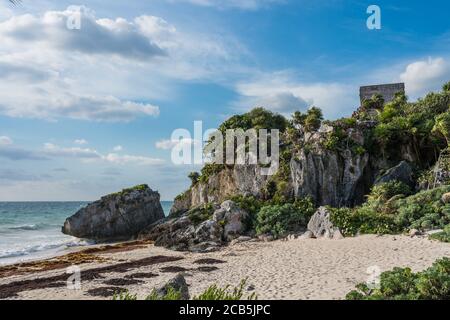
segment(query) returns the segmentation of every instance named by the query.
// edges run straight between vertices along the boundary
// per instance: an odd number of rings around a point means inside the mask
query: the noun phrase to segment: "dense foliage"
[[[440,232],[430,235],[430,239],[437,240],[442,242],[446,242],[450,243],[450,224],[445,227],[444,228],[442,232]]]
[[[213,204],[210,203],[205,205],[198,207],[189,210],[187,214],[191,222],[195,225],[197,225],[207,220],[211,219],[214,212],[214,208]]]
[[[364,283],[357,285],[357,289],[346,295],[347,300],[446,300],[450,299],[450,258],[444,258],[437,261],[429,268],[421,272],[415,273],[409,268],[395,268],[391,271],[385,272],[381,274],[379,288],[371,289],[368,285]]]
[[[446,204],[442,201],[442,196],[446,193],[450,191],[450,186],[445,186],[438,188],[417,193],[417,194],[406,197],[404,193],[410,189],[398,183],[390,183],[374,187],[365,204],[360,207],[354,208],[344,208],[338,209],[330,208],[332,215],[331,217],[334,224],[340,228],[344,235],[351,236],[358,233],[367,234],[384,234],[397,233],[413,229],[426,230],[439,229],[443,228],[450,223],[450,205]]]
[[[255,227],[257,234],[270,234],[277,238],[284,235],[290,231],[297,231],[300,229],[305,228],[309,220],[314,213],[315,209],[314,205],[311,199],[306,199],[298,200],[292,204],[287,203],[283,205],[269,205],[261,208],[257,215]]]

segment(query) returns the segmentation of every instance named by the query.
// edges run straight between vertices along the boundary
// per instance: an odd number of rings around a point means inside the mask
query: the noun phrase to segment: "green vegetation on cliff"
[[[376,95],[364,102],[360,109],[352,117],[324,122],[321,110],[314,107],[304,113],[297,111],[289,121],[281,115],[259,108],[244,114],[231,117],[218,128],[224,133],[229,129],[280,129],[280,167],[277,173],[264,182],[258,195],[244,196],[238,193],[229,197],[250,213],[249,226],[257,233],[269,233],[277,237],[305,226],[305,220],[318,205],[322,205],[320,192],[332,192],[347,181],[324,177],[318,184],[322,190],[307,189],[313,200],[305,200],[303,192],[294,192],[293,183],[292,162],[303,157],[303,175],[307,169],[305,163],[311,164],[313,169],[322,170],[315,175],[324,174],[325,157],[337,159],[337,170],[326,174],[342,175],[343,163],[349,164],[347,174],[349,178],[356,177],[357,164],[369,159],[370,163],[364,168],[364,179],[352,192],[360,192],[359,200],[342,204],[340,208],[332,208],[332,220],[346,236],[361,233],[399,233],[414,229],[424,230],[441,229],[450,224],[450,206],[441,200],[442,195],[450,191],[450,174],[438,174],[437,165],[442,172],[450,173],[450,161],[438,161],[450,153],[447,148],[450,140],[450,82],[443,86],[442,91],[429,94],[415,102],[409,102],[405,94],[397,94],[392,102],[385,103],[381,97]],[[406,159],[413,171],[412,184],[393,180],[389,182],[375,185],[375,179]],[[233,169],[233,165],[208,164],[201,170],[201,174],[191,174],[192,185],[208,184],[210,179],[226,169]],[[203,209],[192,214],[200,221],[212,213]],[[335,185],[326,187],[327,180],[339,182]],[[304,205],[300,210],[295,202],[303,201]],[[434,238],[445,239],[445,234]],[[311,159],[304,158],[311,154]],[[364,196],[366,201],[361,203]]]
[[[450,223],[450,204],[445,204],[442,200],[442,196],[446,193],[450,192],[450,186],[445,186],[438,188],[417,193],[417,194],[406,197],[409,188],[398,183],[390,183],[376,186],[368,197],[368,201],[360,207],[352,208],[330,208],[332,211],[332,220],[335,225],[340,228],[343,234],[348,236],[352,236],[358,233],[367,234],[390,234],[397,233],[413,229],[424,230],[441,229]],[[380,193],[383,189],[386,191]]]

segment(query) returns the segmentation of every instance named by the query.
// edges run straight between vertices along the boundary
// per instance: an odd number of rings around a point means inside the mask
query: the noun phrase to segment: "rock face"
[[[318,205],[330,205],[335,207],[346,206],[352,206],[363,201],[364,194],[366,194],[368,181],[370,175],[369,158],[368,154],[360,155],[353,154],[348,150],[344,152],[337,152],[321,149],[311,152],[301,151],[299,155],[293,158],[290,165],[294,194],[297,198],[310,196]]]
[[[142,185],[136,187],[124,190],[119,193],[108,195],[80,210],[75,214],[66,220],[62,229],[63,233],[80,238],[84,238],[102,241],[119,240],[127,240],[135,237],[143,229],[156,221],[164,218],[164,213],[160,203],[160,196],[158,192],[152,190],[146,185]]]
[[[236,238],[244,234],[246,230],[245,220],[248,214],[231,201],[226,201],[212,214],[211,218],[196,225],[191,220],[189,216],[189,211],[179,217],[162,220],[150,226],[141,232],[139,236],[140,239],[147,239],[155,241],[155,245],[162,246],[175,250],[183,251],[204,252],[216,250],[224,243]]]
[[[385,183],[393,181],[399,181],[404,183],[412,187],[414,186],[413,173],[413,169],[411,165],[406,161],[402,161],[396,166],[390,169],[375,181],[375,184]]]
[[[221,203],[231,196],[240,195],[252,195],[258,197],[262,197],[262,191],[268,180],[268,176],[261,175],[261,168],[254,165],[242,166],[244,165],[235,165],[232,169],[226,168],[219,173],[209,178],[208,183],[198,183],[185,193],[177,197],[171,210],[171,214],[185,212],[190,209],[196,207],[209,203]]]
[[[339,229],[339,228],[334,227],[331,221],[331,212],[325,207],[320,207],[316,212],[311,218],[309,222],[307,227],[309,231],[311,231],[315,238],[320,238],[322,237],[330,239],[342,239],[343,237]]]
[[[239,207],[232,201],[225,201],[218,210],[214,211],[213,220],[218,223],[223,223],[224,227],[223,234],[223,238],[228,241],[230,241],[238,237],[244,233],[246,229],[245,221],[248,217],[248,213]]]

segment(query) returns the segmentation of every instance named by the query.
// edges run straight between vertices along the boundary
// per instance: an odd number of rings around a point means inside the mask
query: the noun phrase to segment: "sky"
[[[179,0],[53,1],[22,0],[22,4],[12,5],[6,0],[0,0],[0,201],[92,201],[106,194],[144,182],[161,193],[161,200],[170,200],[189,187],[188,173],[200,169],[198,165],[175,165],[171,160],[171,148],[176,145],[194,143],[194,121],[203,121],[203,129],[215,128],[229,116],[260,106],[288,116],[295,110],[305,111],[313,105],[322,108],[326,118],[333,119],[350,115],[359,105],[358,88],[362,85],[405,81],[407,93],[411,101],[439,88],[450,79],[450,3],[436,0],[423,1],[291,0]],[[367,7],[377,4],[381,11],[381,30],[367,29]],[[179,143],[171,138],[173,131],[183,127],[193,134]]]

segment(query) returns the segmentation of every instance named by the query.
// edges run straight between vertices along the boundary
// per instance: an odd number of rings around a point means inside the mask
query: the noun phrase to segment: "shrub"
[[[329,208],[331,211],[331,220],[335,226],[339,227],[344,236],[354,236],[359,233],[362,234],[389,234],[396,233],[400,231],[396,224],[393,216],[374,211],[370,206],[364,206],[362,207],[353,209],[347,208],[339,208],[341,209]]]
[[[410,268],[394,268],[393,270],[382,273],[380,279],[380,287],[376,289],[371,289],[365,284],[360,284],[356,286],[357,290],[351,291],[345,298],[349,300],[446,300],[450,299],[450,258],[444,258],[437,261],[429,268],[422,272],[413,273]]]
[[[392,181],[384,183],[378,184],[373,187],[370,193],[367,198],[369,203],[385,202],[397,195],[402,195],[406,196],[411,194],[411,190],[409,186],[399,181]]]
[[[304,199],[302,200],[297,200],[294,204],[274,205],[265,206],[258,212],[256,222],[256,230],[257,234],[262,234],[269,233],[276,237],[280,237],[289,231],[295,231],[306,226],[314,211],[314,206],[311,199]]]
[[[214,212],[214,207],[212,203],[208,203],[208,204],[195,208],[191,209],[187,214],[192,223],[195,225],[201,224],[203,222],[210,219],[212,216]]]
[[[193,172],[189,173],[188,177],[191,181],[191,185],[193,186],[198,183],[200,176],[201,175],[197,172]]]
[[[450,223],[450,206],[445,204],[441,201],[442,195],[450,191],[450,186],[446,186],[426,191],[423,191],[409,197],[403,199],[399,199],[395,204],[396,208],[396,224],[405,229],[409,229],[414,228],[424,230],[442,228]]]
[[[219,300],[223,301],[230,300],[256,300],[257,298],[255,292],[248,296],[244,296],[244,290],[247,280],[242,280],[240,285],[230,290],[230,286],[226,286],[225,288],[220,288],[216,285],[211,286],[198,296],[195,297],[191,300],[209,300],[207,301],[215,300]]]
[[[113,300],[126,301],[130,301],[137,300],[137,295],[135,294],[130,294],[126,289],[125,291],[121,291],[118,293],[114,293],[113,298]]]
[[[433,240],[438,240],[438,241],[450,243],[450,224],[444,228],[443,232],[441,232],[434,234],[430,235],[430,237],[429,238]]]
[[[318,130],[320,127],[323,119],[323,115],[322,110],[316,107],[311,107],[307,112],[307,114],[304,123],[304,127],[306,132],[310,132]]]
[[[163,296],[158,295],[157,291],[154,288],[151,293],[151,294],[146,297],[145,300],[164,300],[168,301],[181,300],[182,296],[181,291],[178,291],[174,289],[175,288],[169,286],[167,289],[167,293]]]

